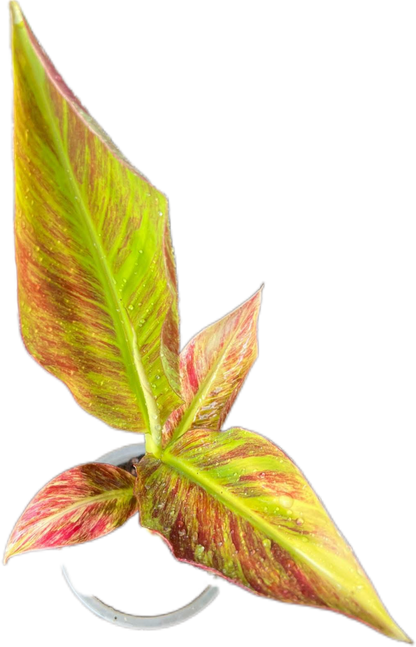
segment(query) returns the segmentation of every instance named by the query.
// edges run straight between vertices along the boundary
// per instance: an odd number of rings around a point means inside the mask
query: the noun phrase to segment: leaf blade
[[[260,307],[262,287],[252,297],[226,316],[204,329],[193,338],[181,352],[179,366],[182,396],[185,403],[172,413],[165,424],[163,432],[164,445],[174,441],[191,428],[220,429],[240,390],[258,354],[257,341],[257,323]]]
[[[53,479],[39,491],[26,508],[14,527],[7,544],[4,559],[5,564],[10,557],[33,550],[62,547],[86,542],[105,535],[126,522],[137,510],[137,500],[134,493],[135,478],[125,470],[111,465],[96,463],[92,463],[79,466],[66,471]]]
[[[179,334],[176,279],[169,225],[167,199],[129,164],[64,83],[37,42],[16,3],[12,3],[14,80],[14,150],[16,183],[15,226],[21,330],[26,347],[40,364],[67,384],[80,406],[112,426],[133,431],[152,431],[158,437],[164,420],[182,401],[177,394]]]
[[[163,536],[178,559],[217,572],[233,582],[261,595],[283,601],[334,610],[359,620],[392,637],[407,641],[407,637],[390,617],[354,555],[300,471],[280,449],[259,435],[238,428],[220,432],[198,429],[188,432],[164,452],[160,461],[149,455],[139,463],[136,487],[139,500],[140,523]]]

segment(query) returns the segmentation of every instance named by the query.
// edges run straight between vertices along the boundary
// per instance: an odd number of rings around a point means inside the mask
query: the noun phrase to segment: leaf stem
[[[150,453],[151,454],[157,458],[160,458],[162,454],[161,446],[160,442],[158,443],[155,441],[153,436],[149,433],[150,434],[145,434],[145,447],[146,453]]]

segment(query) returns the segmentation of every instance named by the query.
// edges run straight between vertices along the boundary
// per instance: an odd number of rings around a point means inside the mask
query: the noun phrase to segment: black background
[[[244,49],[221,59],[211,41],[200,52],[192,38],[167,37],[155,27],[156,15],[114,6],[111,12],[87,15],[71,3],[58,21],[51,18],[51,6],[28,4],[28,10],[47,46],[80,93],[120,144],[170,195],[182,277],[186,336],[246,296],[262,277],[268,281],[261,339],[262,358],[231,421],[267,431],[299,460],[356,546],[399,620],[410,629],[414,616],[411,586],[416,574],[412,543],[414,472],[409,419],[408,320],[399,230],[378,216],[387,196],[378,196],[370,145],[354,115],[334,99],[330,80],[321,83],[290,55],[285,64],[254,62]],[[7,318],[7,391],[2,440],[3,473],[2,520],[4,534],[22,504],[45,478],[64,466],[127,440],[111,433],[83,415],[71,404],[62,388],[44,376],[26,358],[13,335],[13,307],[9,305]],[[202,575],[175,565],[156,542],[150,542],[133,524],[107,541],[65,554],[79,584],[123,607],[144,611],[168,608],[186,600],[201,588]],[[279,608],[225,587],[222,600],[202,617],[178,631],[177,638],[233,638],[249,629],[297,645],[318,641],[322,647],[352,640],[355,645],[380,645],[376,636],[327,615]],[[49,639],[63,630],[68,638],[89,634],[98,640],[112,639],[111,630],[88,617],[68,596],[58,577],[56,554],[19,559],[1,572],[3,624]]]

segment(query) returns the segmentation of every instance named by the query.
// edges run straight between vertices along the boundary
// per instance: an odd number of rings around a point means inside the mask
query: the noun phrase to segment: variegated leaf
[[[283,601],[334,610],[361,621],[389,636],[406,641],[407,637],[390,617],[352,551],[339,532],[303,475],[284,453],[267,439],[243,429],[236,428],[225,432],[198,429],[189,431],[164,451],[160,460],[149,454],[138,464],[137,492],[141,524],[163,536],[178,559],[217,572],[233,582],[261,595]]]
[[[27,507],[13,529],[6,548],[4,561],[15,555],[32,550],[62,547],[86,542],[107,534],[127,521],[137,510],[137,501],[133,491],[135,479],[128,471],[111,465],[95,463],[75,467],[59,475],[42,488]]]
[[[82,407],[114,427],[140,432],[153,430],[155,436],[160,436],[161,426],[172,410],[180,405],[178,370],[179,336],[175,266],[170,235],[167,199],[130,165],[65,84],[33,35],[16,2],[12,2],[13,30],[14,101],[15,216],[16,251],[21,329],[26,347],[37,361],[66,384]]]
[[[261,299],[261,288],[251,298],[229,314],[200,332],[189,342],[180,355],[180,380],[184,404],[170,415],[163,430],[163,441],[166,445],[171,438],[178,438],[190,428],[220,429],[234,401],[238,394],[249,371],[257,356],[257,322]]]

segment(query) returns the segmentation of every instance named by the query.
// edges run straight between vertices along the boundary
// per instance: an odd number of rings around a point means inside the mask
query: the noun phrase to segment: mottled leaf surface
[[[73,468],[59,475],[42,488],[27,507],[13,529],[6,548],[4,561],[15,555],[32,550],[62,547],[86,542],[107,534],[127,521],[137,510],[137,502],[134,492],[134,477],[126,471],[112,465],[93,463]]]
[[[20,320],[23,339],[28,350],[41,365],[65,382],[83,408],[112,426],[133,431],[147,431],[152,427],[160,436],[161,426],[172,410],[180,405],[178,367],[179,343],[176,274],[169,225],[167,199],[129,164],[65,84],[34,37],[17,4],[12,2],[13,28],[15,205],[15,228]]]
[[[257,322],[261,299],[261,289],[251,298],[229,314],[200,332],[189,342],[180,355],[180,371],[181,391],[184,404],[172,413],[168,419],[163,430],[163,438],[165,445],[172,437],[177,438],[191,428],[220,429],[245,380],[248,373],[258,354],[257,339]]]
[[[352,551],[337,529],[303,475],[284,452],[265,438],[243,429],[237,428],[224,432],[215,432],[203,429],[191,430],[165,449],[160,461],[149,454],[138,464],[137,491],[141,524],[163,536],[178,559],[219,573],[233,582],[261,595],[283,601],[334,610],[362,621],[391,637],[406,640],[406,636],[389,616]]]

